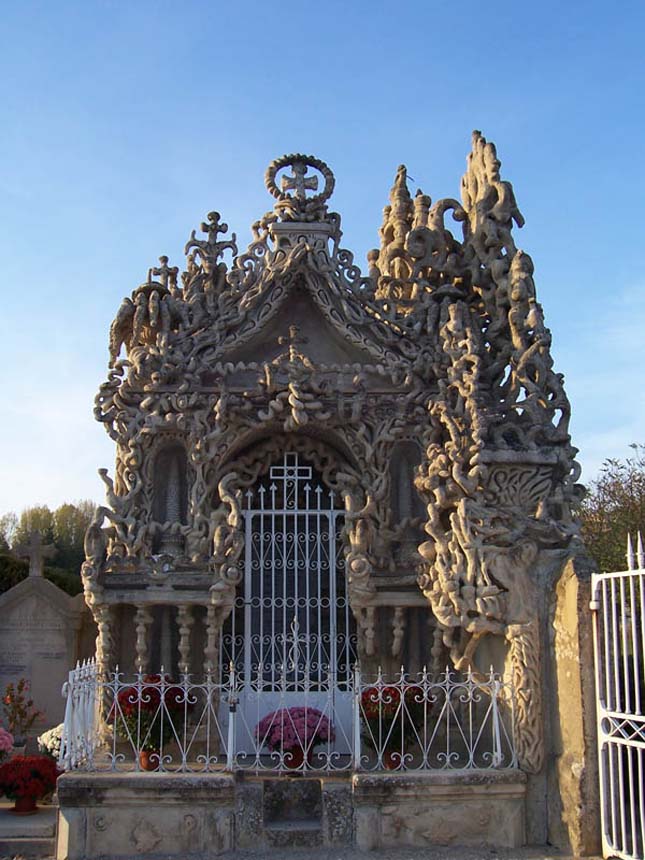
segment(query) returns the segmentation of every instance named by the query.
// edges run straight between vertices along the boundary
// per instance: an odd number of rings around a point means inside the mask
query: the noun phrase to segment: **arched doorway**
[[[254,749],[254,728],[266,714],[280,707],[314,706],[328,715],[336,729],[335,752],[348,752],[351,729],[351,677],[356,656],[355,624],[349,604],[345,565],[343,499],[325,484],[316,470],[300,453],[286,452],[244,493],[242,509],[245,528],[244,573],[231,615],[222,635],[222,668],[234,665],[239,692],[236,750],[247,753]]]

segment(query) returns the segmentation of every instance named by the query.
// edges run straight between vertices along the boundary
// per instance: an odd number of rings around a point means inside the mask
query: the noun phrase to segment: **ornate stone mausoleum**
[[[491,667],[511,680],[515,693],[514,812],[523,820],[507,844],[555,842],[581,852],[593,849],[593,830],[584,821],[593,788],[593,714],[585,714],[592,673],[587,635],[577,625],[588,583],[572,508],[582,491],[569,433],[570,406],[551,356],[551,337],[535,294],[532,258],[516,247],[512,229],[524,223],[509,182],[502,180],[495,147],[475,131],[459,199],[437,200],[409,188],[405,167],[399,166],[365,275],[341,244],[341,217],[327,208],[336,182],[328,165],[314,157],[290,154],[271,163],[264,177],[274,208],[253,224],[251,244],[243,251],[215,211],[187,241],[185,270],[171,265],[165,256],[122,304],[110,329],[110,371],[97,396],[95,414],[117,447],[115,478],[100,470],[108,495],[86,537],[85,595],[98,626],[97,655],[100,669],[221,677],[233,667],[243,678],[259,672],[268,678],[288,661],[297,683],[299,667],[331,670],[340,691],[358,662],[362,671],[442,672],[447,665],[461,676],[482,677]],[[501,791],[498,777],[488,785],[493,796]],[[482,840],[496,828],[482,822]],[[412,833],[410,844],[434,838]]]

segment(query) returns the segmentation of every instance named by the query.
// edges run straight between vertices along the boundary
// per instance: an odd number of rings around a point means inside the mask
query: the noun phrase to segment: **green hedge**
[[[28,576],[29,566],[28,562],[19,560],[7,554],[0,553],[0,593],[3,593],[20,582]],[[67,593],[73,596],[82,592],[83,588],[79,574],[66,569],[53,567],[46,567],[44,572],[46,578]]]

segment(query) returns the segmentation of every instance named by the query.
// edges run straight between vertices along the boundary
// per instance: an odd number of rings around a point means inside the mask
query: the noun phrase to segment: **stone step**
[[[43,858],[53,857],[55,852],[55,833],[57,808],[53,806],[46,806],[40,807],[35,815],[21,816],[12,814],[9,810],[13,804],[9,802],[0,802],[0,858],[8,857]]]
[[[320,819],[300,819],[289,821],[276,821],[265,824],[265,834],[268,845],[277,848],[313,848],[322,846],[323,839]]]
[[[8,839],[0,838],[0,858],[41,858],[41,860],[45,860],[45,858],[54,858],[55,850],[55,840],[53,836],[50,838],[14,838]]]

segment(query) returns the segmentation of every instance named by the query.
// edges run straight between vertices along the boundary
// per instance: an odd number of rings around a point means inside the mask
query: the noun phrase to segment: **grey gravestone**
[[[0,692],[4,691],[9,682],[16,682],[24,676],[30,683],[34,706],[44,714],[34,728],[52,727],[62,721],[64,713],[64,700],[61,694],[61,689],[69,670],[79,658],[92,655],[87,653],[90,640],[88,629],[91,622],[82,594],[72,597],[50,582],[39,576],[30,576],[0,596]]]

